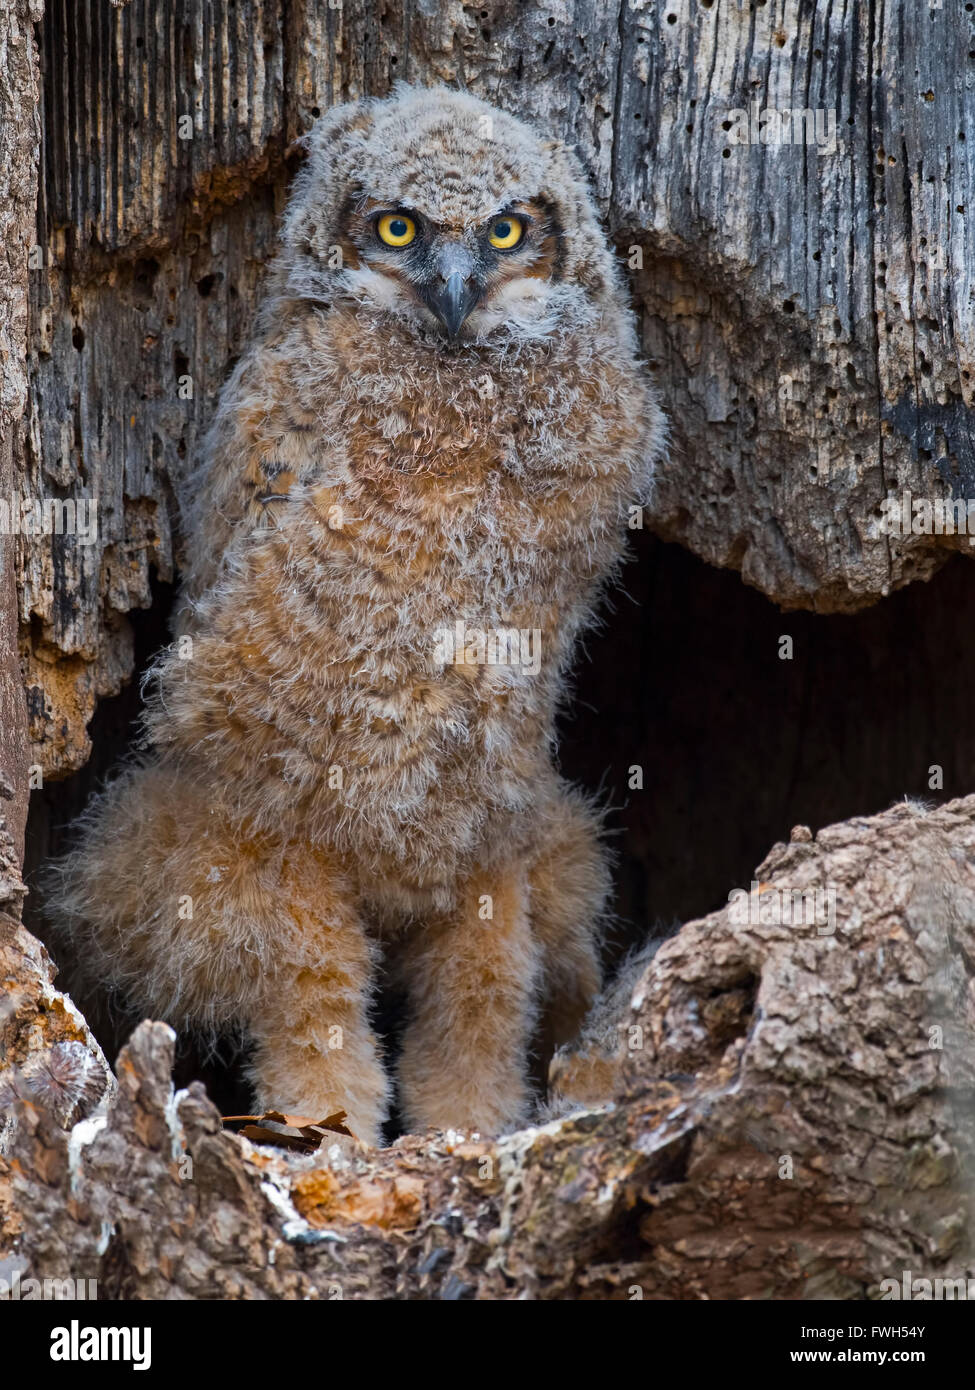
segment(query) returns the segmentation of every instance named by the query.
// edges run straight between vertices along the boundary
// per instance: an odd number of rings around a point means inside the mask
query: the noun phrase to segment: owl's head
[[[389,98],[332,108],[307,136],[309,158],[292,197],[284,227],[278,294],[290,299],[333,303],[346,300],[379,326],[391,316],[425,338],[436,334],[441,346],[545,338],[598,312],[605,297],[616,292],[616,268],[599,226],[580,161],[560,142],[543,139],[522,121],[466,94],[439,89],[422,90],[400,84]]]

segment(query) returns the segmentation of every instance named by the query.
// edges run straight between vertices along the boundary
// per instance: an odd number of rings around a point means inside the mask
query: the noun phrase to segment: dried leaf
[[[290,1135],[277,1131],[268,1129],[259,1125],[247,1124],[239,1133],[252,1142],[266,1144],[302,1153],[312,1153],[319,1147],[319,1143],[313,1142],[299,1136]]]
[[[347,1112],[339,1110],[322,1119],[293,1115],[275,1110],[269,1110],[259,1115],[223,1116],[223,1123],[244,1123],[245,1127],[239,1132],[254,1142],[266,1143],[306,1153],[316,1151],[329,1134],[338,1134],[350,1137],[355,1137],[344,1124]],[[271,1123],[284,1125],[299,1131],[299,1134],[286,1134],[266,1127]]]

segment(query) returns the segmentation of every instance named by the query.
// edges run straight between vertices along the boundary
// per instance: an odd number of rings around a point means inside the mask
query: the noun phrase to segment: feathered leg
[[[401,1101],[408,1127],[415,1131],[433,1127],[493,1134],[515,1127],[527,1118],[529,1103],[527,1060],[536,1008],[539,950],[530,930],[527,886],[523,865],[503,870],[479,871],[462,886],[456,910],[417,927],[402,964],[411,1008],[399,1069]]]
[[[375,1145],[381,1142],[381,1128],[387,1112],[389,1084],[368,1015],[375,951],[362,926],[350,891],[333,872],[319,876],[313,902],[285,886],[285,902],[298,930],[299,953],[284,951],[268,978],[265,992],[248,1019],[249,1031],[258,1045],[250,1071],[258,1105],[320,1119],[339,1109],[347,1111],[347,1126],[364,1142]]]
[[[576,1036],[601,986],[599,944],[611,883],[608,855],[599,841],[599,815],[581,794],[565,787],[559,797],[556,812],[547,818],[548,828],[542,849],[529,866],[531,929],[538,940],[542,959],[542,1008],[539,1049],[544,1068],[555,1049]]]
[[[348,1112],[350,1129],[374,1143],[386,1110],[387,1085],[367,1016],[373,977],[372,950],[356,908],[357,882],[340,859],[303,842],[253,831],[213,794],[198,770],[162,764],[130,769],[101,796],[85,821],[79,846],[54,868],[48,910],[79,969],[74,972],[89,992],[113,984],[133,1008],[181,1027],[213,1032],[243,1023],[258,1044],[252,1071],[260,1104],[320,1118],[341,1107]]]

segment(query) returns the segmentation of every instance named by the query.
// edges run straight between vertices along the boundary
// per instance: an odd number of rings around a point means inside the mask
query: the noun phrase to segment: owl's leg
[[[341,1109],[347,1112],[346,1126],[365,1143],[378,1146],[388,1106],[389,1084],[368,1015],[373,980],[374,948],[360,922],[354,898],[326,873],[315,883],[312,896],[300,891],[286,896],[286,907],[300,927],[294,950],[285,948],[267,980],[265,992],[248,1019],[249,1032],[257,1045],[250,1073],[258,1106],[321,1119]]]
[[[261,1013],[249,1022],[256,1049],[249,1071],[258,1108],[279,1110],[317,1120],[344,1109],[347,1125],[358,1138],[373,1146],[381,1144],[381,1129],[388,1109],[388,1084],[367,1012],[369,982],[368,953],[355,951],[354,939],[344,930],[340,940],[327,943],[330,952],[326,968],[292,975],[286,969],[269,992]]]
[[[78,968],[73,974],[93,996],[113,983],[133,1008],[181,1027],[213,1033],[245,1024],[258,1043],[253,1072],[260,1103],[319,1118],[342,1107],[350,1116],[349,1126],[364,1139],[375,1140],[385,1111],[387,1085],[367,1018],[372,969],[370,946],[356,909],[357,883],[340,861],[305,843],[259,833],[240,823],[216,797],[201,771],[161,763],[131,770],[107,789],[90,814],[80,845],[55,868],[48,907]]]
[[[608,858],[598,838],[598,817],[582,796],[568,789],[559,798],[554,814],[546,818],[547,829],[542,850],[529,866],[531,926],[542,953],[542,1007],[538,1043],[542,1080],[554,1049],[575,1038],[601,986],[599,953],[600,931],[611,886]]]
[[[530,1096],[527,1078],[527,1058],[536,1006],[539,953],[529,925],[527,880],[522,865],[503,871],[479,871],[463,885],[455,911],[427,921],[405,949],[402,967],[412,1015],[406,1031],[399,1068],[400,1098],[407,1125],[416,1132],[428,1127],[494,1134],[518,1126],[527,1116]]]

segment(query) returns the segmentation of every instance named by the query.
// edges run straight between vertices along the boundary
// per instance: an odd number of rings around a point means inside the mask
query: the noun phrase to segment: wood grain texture
[[[28,399],[28,269],[38,177],[37,168],[39,139],[37,54],[32,25],[40,16],[40,7],[32,0],[7,5],[0,27],[0,497],[10,498],[24,463],[24,417]],[[17,538],[11,534],[0,534],[0,807],[17,854],[22,854],[28,799],[28,751],[27,724],[18,656],[17,607]]]
[[[676,438],[650,520],[658,534],[741,576],[782,605],[832,612],[858,609],[935,570],[964,543],[930,535],[895,542],[876,533],[885,494],[972,495],[971,112],[975,82],[975,12],[906,0],[619,0],[619,4],[348,0],[339,8],[307,1],[52,0],[37,30],[42,154],[37,206],[38,268],[26,271],[35,99],[29,28],[40,12],[17,0],[0,43],[1,147],[2,494],[99,498],[99,541],[24,536],[15,547],[34,757],[55,777],[83,764],[94,701],[131,674],[130,615],[179,564],[178,498],[218,389],[245,342],[300,135],[329,104],[408,81],[461,83],[577,145],[624,260],[643,250],[632,284]],[[594,1075],[612,1080],[619,1102],[491,1143],[409,1138],[383,1153],[296,1164],[230,1138],[199,1088],[173,1098],[169,1030],[144,1024],[119,1062],[119,1091],[94,1142],[74,1144],[44,1108],[21,1102],[0,1163],[0,1259],[27,1260],[34,1274],[91,1273],[108,1297],[629,1297],[847,1297],[876,1296],[878,1279],[901,1273],[972,1277],[971,985],[975,803],[969,798],[927,815],[911,804],[778,844],[755,876],[774,886],[835,884],[840,928],[834,936],[730,922],[726,908],[685,926],[626,991],[609,998],[593,1035],[560,1065],[563,1092],[583,1104]],[[627,727],[615,762],[656,768],[659,813],[680,829],[683,879],[701,878],[699,843],[715,840],[706,816],[780,825],[798,783],[817,783],[815,728],[839,728],[829,793],[875,804],[906,762],[922,791],[929,761],[944,762],[948,789],[970,778],[963,664],[938,663],[968,589],[960,560],[933,585],[847,622],[862,641],[863,687],[883,708],[865,731],[830,683],[845,648],[807,644],[814,675],[777,686],[750,653],[721,667],[730,709],[765,682],[751,720],[793,737],[774,765],[795,765],[783,810],[770,792],[700,807],[693,776],[712,787],[764,776],[763,755],[732,757],[737,722],[680,779],[631,746],[630,728],[654,717],[635,680],[602,707]],[[0,1066],[68,1041],[96,1048],[51,981],[47,957],[15,923],[22,894],[12,843],[0,846],[0,952],[20,992],[0,1019]],[[751,105],[836,112],[837,148],[729,143],[733,112]],[[689,642],[745,646],[756,625],[718,613],[699,631],[686,616],[715,589],[663,592]],[[657,699],[683,719],[683,682],[673,674]],[[644,1047],[618,1049],[621,1023],[641,1028]],[[873,667],[906,646],[885,690]],[[659,663],[643,623],[640,671]],[[944,615],[928,624],[919,598],[928,596]],[[628,845],[655,838],[642,819]],[[30,359],[23,347],[28,282]],[[727,888],[728,859],[712,873]]]
[[[958,7],[800,0],[533,3],[279,3],[134,0],[120,10],[97,0],[51,0],[42,29],[43,172],[38,235],[46,265],[32,276],[31,492],[99,496],[101,537],[88,548],[55,538],[25,548],[21,608],[36,756],[55,775],[79,766],[88,754],[85,726],[98,694],[119,689],[132,664],[126,612],[149,601],[149,573],[169,578],[178,559],[177,497],[219,387],[245,341],[298,138],[330,103],[386,90],[394,80],[459,84],[537,122],[580,150],[643,309],[643,338],[673,422],[674,440],[650,519],[658,533],[741,575],[785,607],[851,611],[937,569],[968,537],[880,535],[880,501],[907,488],[916,498],[973,494],[971,254],[966,255],[972,164],[966,125],[975,78],[975,14]],[[728,143],[754,101],[763,109],[817,111],[827,148],[812,144]],[[191,377],[192,399],[180,399],[178,381]]]
[[[0,1160],[0,1257],[42,1277],[96,1278],[100,1299],[780,1299],[873,1299],[890,1278],[975,1279],[971,1203],[975,1132],[970,1104],[975,1014],[970,984],[975,947],[975,797],[926,813],[914,805],[828,827],[815,837],[800,827],[760,865],[764,919],[736,924],[728,908],[686,925],[610,994],[579,1048],[560,1057],[557,1075],[574,1113],[493,1141],[459,1133],[407,1137],[379,1152],[345,1141],[308,1159],[260,1149],[226,1132],[199,1082],[173,1095],[173,1033],[163,1023],[142,1023],[118,1059],[118,1089],[95,1123],[69,1137],[43,1106],[19,1103]],[[834,931],[773,921],[768,895],[830,888],[835,895]],[[592,1104],[592,1086],[616,1103]]]

